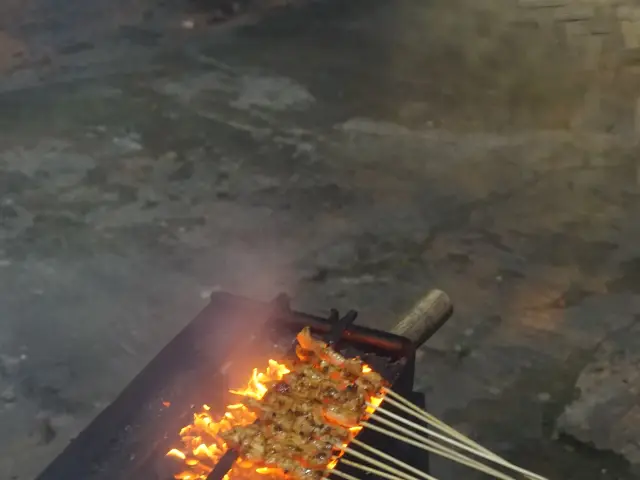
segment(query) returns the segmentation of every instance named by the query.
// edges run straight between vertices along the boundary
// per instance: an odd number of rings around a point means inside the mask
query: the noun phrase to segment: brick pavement
[[[601,116],[608,91],[619,90],[620,85],[636,84],[630,88],[624,88],[626,97],[629,122],[627,133],[640,133],[640,3],[636,0],[518,0],[518,18],[524,18],[542,28],[549,28],[557,38],[558,43],[572,50],[579,58],[586,75],[592,75],[597,79],[585,96],[583,108],[573,122],[574,126],[599,129],[600,125],[594,125],[593,119]]]

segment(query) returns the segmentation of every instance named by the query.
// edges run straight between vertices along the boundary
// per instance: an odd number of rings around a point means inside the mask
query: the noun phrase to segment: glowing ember
[[[193,423],[184,428],[179,432],[184,448],[170,450],[166,455],[177,459],[185,465],[186,469],[174,477],[179,480],[206,480],[208,475],[227,450],[227,445],[218,435],[236,426],[253,424],[257,416],[241,403],[227,405],[224,415],[217,418],[212,417],[209,405],[204,405],[201,412],[194,414]],[[251,397],[259,400],[267,393],[268,389],[265,385],[271,382],[282,380],[290,371],[286,366],[274,360],[269,360],[269,365],[262,373],[255,368],[245,388],[229,391],[234,394]],[[249,461],[238,459],[224,479],[228,480],[241,478],[249,480],[268,480],[272,478],[282,479],[284,472],[278,469],[261,467],[257,468]],[[371,398],[369,402],[377,407],[382,402],[382,398]],[[360,432],[361,426],[350,428],[354,435]],[[329,464],[328,469],[333,469],[339,460],[335,459]],[[363,365],[363,373],[367,373],[372,371],[370,367]],[[376,407],[368,407],[367,412],[372,413]]]
[[[227,445],[219,438],[218,434],[238,425],[248,425],[256,421],[256,415],[250,411],[242,404],[232,404],[227,406],[224,415],[218,419],[212,418],[209,405],[204,405],[201,412],[194,414],[193,423],[183,428],[179,433],[184,446],[182,450],[172,449],[166,455],[182,460],[188,468],[174,477],[180,480],[205,480],[219,459],[223,456],[227,449]],[[230,391],[236,394],[261,399],[267,391],[265,383],[281,380],[289,371],[285,366],[273,360],[269,360],[269,365],[265,371],[259,372],[257,368],[253,370],[251,378],[244,389]],[[250,463],[239,460],[225,478],[239,474],[244,477],[251,476],[265,478]]]

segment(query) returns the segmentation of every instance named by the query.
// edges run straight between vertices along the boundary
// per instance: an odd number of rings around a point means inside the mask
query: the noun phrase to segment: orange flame
[[[170,450],[166,455],[180,461],[188,468],[173,477],[178,480],[206,480],[215,465],[222,457],[228,448],[225,442],[218,435],[236,426],[250,425],[257,419],[256,415],[240,403],[227,405],[224,415],[215,420],[208,405],[204,405],[201,412],[194,414],[193,422],[181,429],[180,435],[184,448]],[[259,400],[269,391],[265,384],[280,380],[291,371],[284,365],[271,359],[266,369],[260,373],[255,367],[245,388],[229,391],[234,394],[251,397]],[[282,480],[284,472],[276,468],[257,467],[249,461],[238,459],[224,479],[269,480],[269,477]],[[382,401],[382,397],[373,397],[369,402],[376,407],[368,407],[367,412],[371,414]],[[356,436],[362,429],[360,425],[350,429]],[[327,469],[333,469],[338,462],[337,458],[330,462]],[[363,374],[373,371],[367,365],[363,365]]]

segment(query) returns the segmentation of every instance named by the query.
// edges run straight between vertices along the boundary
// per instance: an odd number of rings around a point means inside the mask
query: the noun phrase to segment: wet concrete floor
[[[229,13],[204,4],[137,2],[29,2],[6,2],[0,20],[0,301],[4,320],[0,342],[0,479],[32,479],[201,308],[212,289],[223,288],[264,298],[287,289],[302,309],[323,313],[330,307],[360,309],[363,323],[384,328],[430,287],[442,288],[455,300],[456,316],[421,352],[417,384],[427,393],[434,412],[512,459],[555,479],[632,480],[630,462],[639,462],[637,396],[630,369],[637,364],[637,323],[640,313],[639,78],[634,9],[620,2],[474,2],[468,0],[320,1],[270,9],[261,4],[245,5],[227,23],[219,20]],[[602,381],[613,378],[627,384],[612,398],[602,398]],[[436,462],[434,474],[445,480],[462,474],[444,462]],[[600,383],[587,381],[597,359]]]

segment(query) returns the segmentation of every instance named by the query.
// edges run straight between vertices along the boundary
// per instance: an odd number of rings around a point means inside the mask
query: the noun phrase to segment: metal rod
[[[329,334],[327,343],[333,348],[341,339],[346,329],[353,324],[356,319],[358,315],[358,312],[354,310],[349,310],[342,318],[336,319]]]

